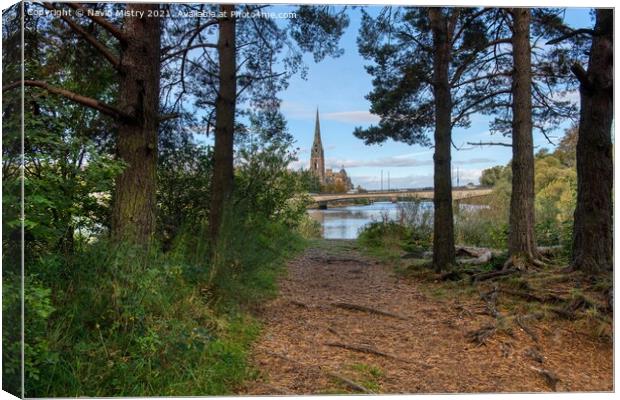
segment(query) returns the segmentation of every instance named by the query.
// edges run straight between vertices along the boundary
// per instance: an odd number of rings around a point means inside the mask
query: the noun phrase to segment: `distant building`
[[[325,163],[324,152],[322,144],[318,109],[317,108],[315,125],[314,140],[311,152],[310,165],[310,171],[318,177],[321,185],[332,190],[339,188],[344,192],[354,189],[354,187],[343,166],[340,171],[335,172],[331,169],[325,169]]]
[[[317,107],[314,137],[314,140],[311,152],[310,166],[310,170],[314,175],[318,177],[321,184],[324,184],[325,180],[324,152],[321,140],[320,127],[318,109]]]

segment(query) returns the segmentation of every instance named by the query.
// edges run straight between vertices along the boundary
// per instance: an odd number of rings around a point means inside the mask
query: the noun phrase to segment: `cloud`
[[[433,178],[432,174],[425,174],[423,175],[410,175],[402,177],[391,177],[389,180],[389,186],[391,189],[404,188],[412,188],[429,187],[433,186]],[[374,190],[381,188],[381,179],[379,174],[375,176],[351,176],[352,182],[355,186],[360,186],[366,189]],[[388,189],[388,180],[386,175],[384,175],[383,184],[383,189]]]
[[[482,173],[482,169],[459,169],[458,173],[459,183],[461,185],[465,185],[468,183],[478,184],[480,177]],[[453,179],[455,185],[456,183],[457,175],[456,177],[456,170],[453,174]]]
[[[297,102],[287,101],[281,101],[280,108],[287,118],[302,119],[310,119],[314,117],[314,111],[310,108],[302,104]]]
[[[419,157],[433,152],[431,151],[427,151],[425,152],[421,152],[367,160],[356,160],[344,159],[326,158],[326,166],[333,168],[340,168],[343,166],[346,168],[371,167],[416,167],[433,165],[433,158]],[[497,160],[486,158],[474,158],[466,160],[452,162],[455,165],[483,164],[494,163]]]
[[[363,124],[378,123],[380,119],[378,116],[371,113],[368,111],[363,110],[359,111],[352,111],[332,112],[326,113],[320,112],[320,119],[339,122],[357,124]],[[316,109],[315,107],[309,107],[299,102],[287,101],[283,101],[280,107],[282,112],[289,118],[314,120]]]
[[[368,111],[346,111],[344,112],[336,112],[321,114],[320,116],[322,119],[348,123],[366,124],[371,123],[377,123],[381,120],[378,116],[373,114]]]
[[[493,163],[498,162],[494,159],[486,158],[473,158],[469,159],[460,161],[454,161],[453,164],[456,165],[478,164],[487,163]]]
[[[409,167],[426,166],[434,164],[432,160],[422,160],[409,157],[397,156],[386,157],[369,160],[356,160],[338,159],[328,158],[326,161],[326,165],[339,168],[343,166],[346,168],[371,167]]]
[[[412,188],[433,187],[433,173],[427,174],[414,174],[398,177],[390,177],[389,182],[389,189],[395,189]],[[373,175],[351,176],[352,182],[355,186],[359,185],[364,188],[372,190],[381,188],[381,174]],[[478,184],[483,169],[460,169],[458,175],[460,185],[465,185],[468,183]],[[387,174],[383,174],[383,189],[388,189],[388,181]],[[455,186],[457,182],[456,170],[452,178]]]

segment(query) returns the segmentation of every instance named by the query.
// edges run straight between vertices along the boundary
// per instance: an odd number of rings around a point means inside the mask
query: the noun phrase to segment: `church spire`
[[[316,114],[315,125],[314,144],[321,144],[321,134],[320,130],[319,111],[317,106]]]
[[[321,184],[323,184],[325,179],[325,175],[324,154],[321,138],[320,126],[319,117],[318,107],[317,106],[315,125],[315,129],[314,140],[311,151],[310,170],[318,177]]]

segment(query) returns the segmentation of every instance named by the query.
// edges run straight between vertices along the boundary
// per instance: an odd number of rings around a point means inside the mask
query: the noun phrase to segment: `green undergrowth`
[[[380,393],[382,389],[382,381],[385,376],[385,374],[381,368],[373,365],[369,365],[364,363],[357,363],[349,366],[348,368],[351,372],[356,381],[366,388],[375,393]]]
[[[370,392],[377,394],[382,393],[382,383],[385,377],[384,371],[379,367],[363,363],[345,364],[340,374],[348,380],[366,389]],[[333,386],[320,391],[318,394],[325,395],[334,395],[359,394],[360,392],[352,387],[341,379],[335,377],[331,378]]]
[[[246,221],[241,225],[229,224],[231,230],[224,234],[213,258],[195,230],[180,239],[172,251],[164,253],[154,246],[148,251],[127,246],[115,246],[103,241],[84,245],[70,257],[33,258],[26,287],[26,397],[118,396],[156,396],[217,395],[233,394],[238,385],[257,374],[248,362],[249,347],[260,332],[260,324],[252,315],[252,311],[277,292],[277,277],[283,273],[286,260],[305,246],[305,240],[283,225],[265,221]],[[12,280],[5,279],[5,293],[18,288],[7,287]],[[45,288],[41,282],[54,282]]]
[[[403,253],[410,251],[422,253],[425,248],[424,243],[413,238],[413,233],[411,229],[395,222],[390,221],[388,222],[375,222],[368,225],[365,229],[361,231],[358,237],[358,243],[362,250],[368,255],[376,258],[391,265],[398,266],[401,264],[401,258]]]

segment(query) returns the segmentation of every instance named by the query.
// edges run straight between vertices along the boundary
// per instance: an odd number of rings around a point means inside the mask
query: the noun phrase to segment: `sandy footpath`
[[[466,338],[465,334],[488,323],[491,317],[475,311],[482,309],[482,303],[473,298],[469,304],[427,297],[418,288],[419,283],[396,278],[391,268],[361,256],[352,241],[324,241],[309,249],[289,264],[287,276],[281,280],[280,296],[266,305],[259,315],[265,326],[261,337],[254,347],[252,360],[260,375],[240,390],[239,394],[267,395],[347,393],[367,392],[373,393],[535,392],[556,390],[561,391],[613,391],[612,346],[572,332],[568,323],[538,324],[534,329],[539,338],[537,342],[519,328],[512,335],[496,334],[484,346],[477,346]],[[540,370],[552,371],[559,380],[554,386]]]

